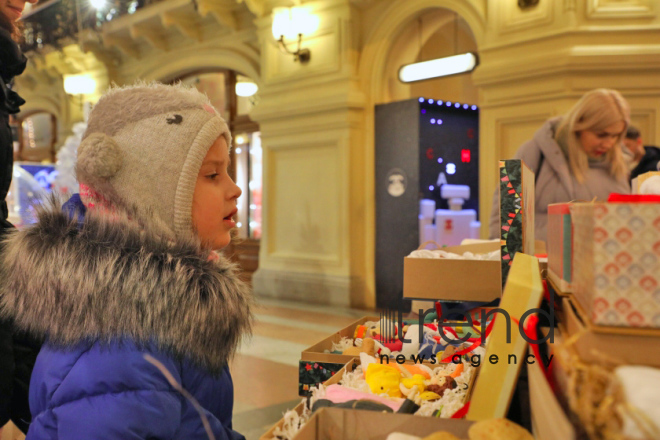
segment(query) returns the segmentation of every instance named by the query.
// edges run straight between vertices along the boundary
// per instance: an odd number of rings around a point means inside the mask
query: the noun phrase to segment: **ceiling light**
[[[471,52],[462,54],[406,65],[401,67],[399,71],[399,78],[402,82],[406,83],[469,72],[473,70],[478,64],[478,56],[474,53]]]

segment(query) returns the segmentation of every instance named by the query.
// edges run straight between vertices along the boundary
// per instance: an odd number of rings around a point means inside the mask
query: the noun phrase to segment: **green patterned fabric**
[[[311,396],[311,388],[328,380],[338,371],[344,366],[344,364],[338,363],[327,363],[304,361],[299,361],[299,396],[304,397]]]
[[[513,258],[517,252],[522,252],[523,246],[522,214],[521,207],[522,179],[521,160],[506,160],[500,162],[500,206],[501,242],[502,286],[504,287]]]

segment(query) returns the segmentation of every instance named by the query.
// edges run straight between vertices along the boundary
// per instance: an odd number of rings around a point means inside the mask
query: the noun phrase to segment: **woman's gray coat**
[[[630,187],[627,180],[618,180],[610,175],[607,163],[603,161],[590,160],[588,169],[583,183],[579,183],[571,172],[566,158],[554,137],[562,117],[557,117],[546,121],[530,140],[524,143],[515,154],[514,159],[522,159],[536,176],[535,195],[535,239],[545,241],[547,237],[547,213],[549,204],[567,202],[577,200],[590,201],[595,198],[601,201],[606,201],[610,193],[630,194]],[[489,226],[490,238],[499,238],[499,200],[496,192],[494,199]]]

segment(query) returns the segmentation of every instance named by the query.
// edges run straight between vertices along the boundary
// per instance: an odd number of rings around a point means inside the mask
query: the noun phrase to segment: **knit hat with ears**
[[[224,136],[229,147],[231,143],[231,136],[227,125],[210,103],[207,97],[195,89],[179,85],[147,84],[142,83],[128,87],[112,87],[95,105],[89,116],[88,126],[78,150],[76,169],[78,180],[114,207],[127,210],[140,221],[147,222],[172,238],[190,237],[192,232],[192,202],[196,181],[202,162],[210,147],[220,136]],[[87,205],[90,201],[83,196],[83,202]]]

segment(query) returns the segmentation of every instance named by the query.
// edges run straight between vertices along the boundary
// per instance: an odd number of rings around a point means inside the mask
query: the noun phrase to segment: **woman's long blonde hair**
[[[582,182],[589,167],[587,155],[580,142],[579,136],[581,131],[586,130],[595,131],[602,130],[613,124],[623,121],[625,126],[614,147],[606,153],[605,160],[609,165],[610,175],[618,179],[625,179],[627,172],[621,148],[621,144],[627,128],[630,123],[630,109],[628,103],[618,91],[610,89],[595,89],[585,94],[565,116],[557,129],[555,139],[559,139],[560,136],[566,136],[567,151],[569,167],[578,182]]]

